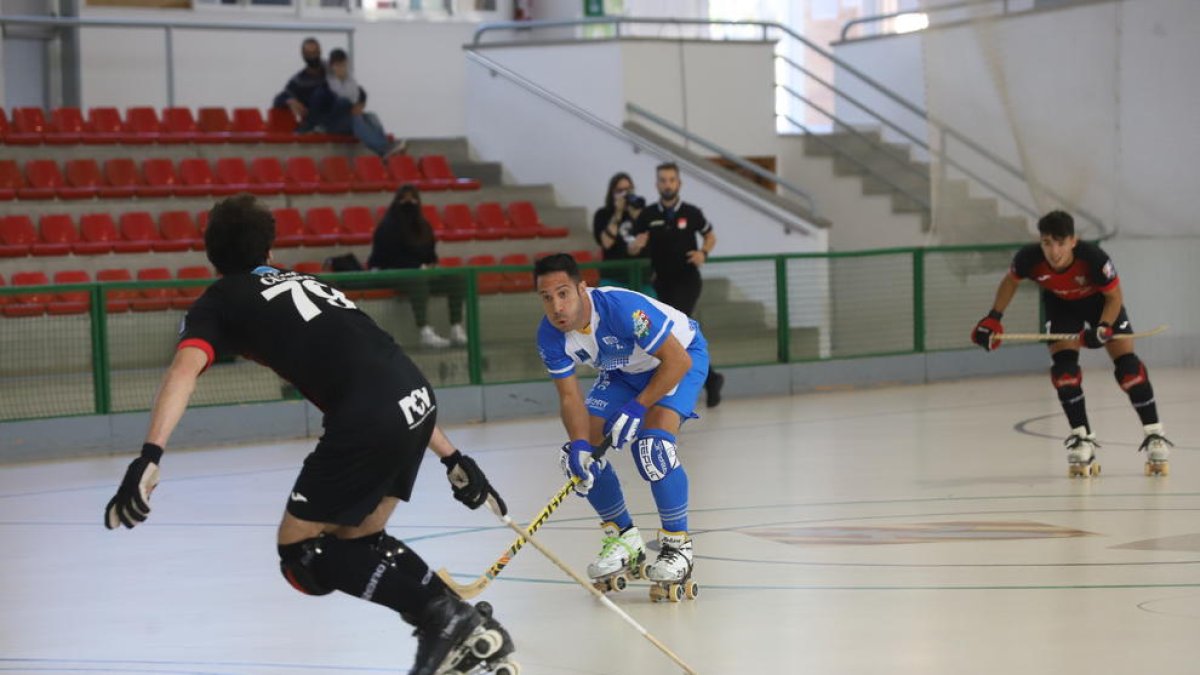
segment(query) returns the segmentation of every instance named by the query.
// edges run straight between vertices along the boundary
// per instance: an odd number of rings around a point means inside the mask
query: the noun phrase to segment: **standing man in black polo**
[[[692,317],[702,289],[702,279],[698,269],[705,263],[717,240],[712,227],[700,209],[691,204],[683,202],[679,195],[681,181],[678,167],[673,161],[656,166],[656,186],[661,199],[642,210],[632,228],[634,240],[629,246],[630,256],[637,256],[648,248],[653,276],[653,286],[660,301]],[[716,407],[720,402],[724,377],[710,367],[705,386],[708,407]],[[697,247],[697,234],[702,238],[702,243]]]

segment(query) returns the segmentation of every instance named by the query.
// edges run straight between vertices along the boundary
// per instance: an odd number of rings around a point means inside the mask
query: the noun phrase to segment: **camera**
[[[644,197],[630,193],[626,198],[626,202],[629,208],[633,208],[639,210],[644,209],[646,205],[646,201]]]

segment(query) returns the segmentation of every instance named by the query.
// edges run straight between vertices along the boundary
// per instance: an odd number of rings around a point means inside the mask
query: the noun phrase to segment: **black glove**
[[[158,465],[163,453],[163,448],[155,444],[145,443],[140,455],[130,463],[115,496],[109,501],[105,509],[105,527],[111,530],[121,526],[132,528],[146,519],[150,512],[149,499],[158,482],[159,472]]]
[[[500,515],[507,515],[507,506],[490,484],[486,476],[473,459],[456,450],[453,454],[440,460],[447,467],[447,477],[451,484],[454,498],[473,510],[485,503],[489,498],[493,498]]]
[[[1102,347],[1111,339],[1113,332],[1111,326],[1106,322],[1100,322],[1096,326],[1087,328],[1081,331],[1079,339],[1086,347],[1093,349]]]
[[[978,322],[971,335],[971,341],[982,347],[987,351],[991,351],[999,347],[1001,343],[999,337],[1004,331],[1001,321],[1003,314],[993,309],[982,319]]]

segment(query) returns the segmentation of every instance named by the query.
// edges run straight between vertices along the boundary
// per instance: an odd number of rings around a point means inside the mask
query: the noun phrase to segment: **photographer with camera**
[[[635,194],[632,180],[626,172],[618,172],[610,179],[605,199],[605,205],[596,211],[593,220],[593,230],[595,239],[602,249],[602,257],[603,261],[622,260],[637,257],[629,253],[629,244],[633,242],[632,226],[646,204],[645,198]],[[630,272],[625,269],[604,270],[601,285],[609,285],[630,287]]]

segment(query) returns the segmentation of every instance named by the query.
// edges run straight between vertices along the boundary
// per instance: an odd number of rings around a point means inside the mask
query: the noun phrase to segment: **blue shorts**
[[[606,432],[623,406],[643,391],[657,370],[652,370],[639,373],[629,373],[619,370],[601,370],[587,397],[586,404],[589,414],[606,420]],[[679,414],[681,422],[699,417],[694,413],[695,405],[706,380],[709,369],[709,356],[705,339],[697,327],[696,335],[687,351],[692,360],[692,367],[673,390],[658,401],[655,405],[666,407]]]

